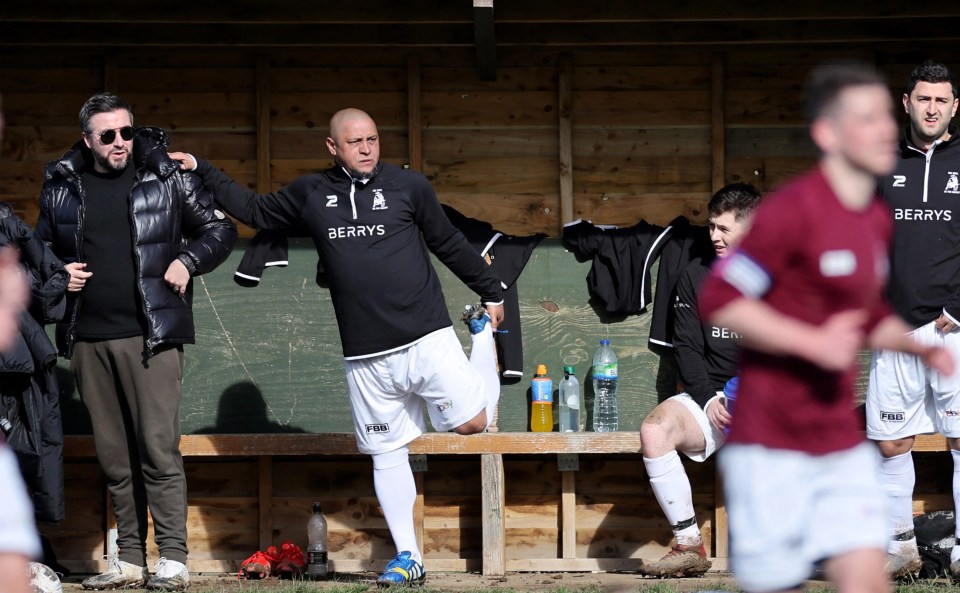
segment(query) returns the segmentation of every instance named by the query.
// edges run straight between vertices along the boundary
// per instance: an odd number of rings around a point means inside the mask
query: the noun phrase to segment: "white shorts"
[[[878,351],[872,357],[866,403],[867,437],[873,440],[893,440],[921,434],[939,433],[950,438],[960,437],[960,372],[946,378],[925,366],[918,356],[889,351]],[[930,322],[909,334],[921,344],[945,347],[955,359],[960,361],[960,331],[943,334]]]
[[[358,447],[361,452],[371,454],[388,452],[400,448],[426,431],[423,409],[426,402],[433,427],[438,431],[449,431],[469,421],[486,408],[482,376],[469,362],[452,327],[448,327],[431,333],[409,347],[383,355],[368,358],[345,360],[346,375]]]
[[[702,462],[709,458],[713,453],[723,445],[725,438],[723,431],[718,429],[711,424],[704,410],[695,402],[691,396],[685,393],[681,393],[671,397],[666,401],[674,401],[683,405],[695,419],[705,439],[705,449],[701,451],[681,451],[690,459],[698,462]],[[722,391],[716,394],[722,396]]]
[[[825,455],[815,456],[796,451],[768,448],[758,445],[729,444],[718,456],[723,478],[729,520],[731,567],[739,583],[747,592],[776,591],[795,587],[811,576],[815,562],[856,550],[873,549],[886,550],[888,535],[886,530],[885,499],[878,480],[878,456],[874,444],[862,443],[854,448]]]

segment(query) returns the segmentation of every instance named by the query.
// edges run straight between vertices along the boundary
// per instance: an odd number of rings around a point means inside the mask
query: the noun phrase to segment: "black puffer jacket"
[[[136,168],[136,177],[129,200],[139,292],[147,322],[146,351],[149,356],[161,344],[193,343],[195,338],[192,310],[192,282],[183,300],[166,285],[163,276],[173,259],[182,260],[192,275],[204,274],[214,269],[228,257],[237,237],[235,224],[215,207],[212,195],[204,189],[198,177],[181,171],[178,163],[170,159],[166,150],[167,136],[160,128],[138,128],[133,144],[133,163]],[[82,171],[92,164],[92,155],[83,142],[78,142],[69,152],[46,167],[37,234],[50,244],[58,257],[65,263],[82,262],[83,213],[85,192],[82,182]],[[73,350],[77,312],[82,303],[82,292],[69,294],[67,315],[57,329],[57,345],[61,355],[70,358]]]
[[[31,227],[21,220],[7,204],[0,202],[0,245],[13,245],[19,250],[21,265],[27,274],[32,295],[30,309],[21,313],[19,320],[19,331],[11,347],[0,353],[0,417],[5,418],[3,432],[9,445],[17,454],[22,474],[31,491],[36,520],[46,522],[59,522],[64,516],[64,491],[62,454],[63,434],[55,369],[57,352],[41,325],[59,320],[63,313],[69,275],[62,264],[36,235]]]

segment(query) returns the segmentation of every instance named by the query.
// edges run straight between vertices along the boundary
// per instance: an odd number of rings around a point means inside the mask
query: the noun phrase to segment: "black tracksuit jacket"
[[[937,318],[944,310],[952,319],[960,320],[960,141],[957,127],[950,126],[950,140],[939,142],[927,153],[916,147],[905,137],[901,140],[899,161],[894,172],[881,180],[879,192],[892,210],[894,224],[888,297],[896,312],[914,327],[922,326]]]
[[[364,358],[402,349],[432,332],[451,325],[438,277],[432,266],[428,251],[434,253],[456,276],[479,295],[483,303],[501,304],[502,287],[487,265],[445,215],[431,185],[422,174],[383,163],[374,177],[365,183],[353,180],[340,165],[298,178],[277,192],[261,195],[237,183],[202,159],[196,169],[221,206],[241,221],[257,229],[275,229],[304,226],[315,243],[328,282],[340,332],[344,356],[348,359]]]

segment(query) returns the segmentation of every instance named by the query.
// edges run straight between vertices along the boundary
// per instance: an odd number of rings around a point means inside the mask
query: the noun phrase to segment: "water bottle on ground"
[[[575,366],[564,366],[564,378],[559,385],[559,424],[561,432],[576,432],[581,430],[581,392],[579,383],[575,375]]]
[[[326,579],[328,574],[327,541],[327,523],[321,512],[321,506],[319,502],[313,502],[313,513],[308,522],[308,550],[307,579]]]
[[[738,383],[738,377],[734,375],[724,386],[723,391],[725,399],[725,404],[727,412],[732,416],[737,395]],[[730,423],[723,430],[725,436],[728,436],[730,431]]]
[[[594,408],[593,427],[595,432],[610,432],[618,430],[618,409],[617,398],[618,366],[616,354],[610,346],[608,340],[602,339],[595,355],[593,363]]]
[[[530,426],[532,432],[551,432],[553,428],[552,408],[553,398],[552,388],[554,383],[547,375],[547,366],[542,364],[537,366],[536,375],[531,384],[531,421]]]

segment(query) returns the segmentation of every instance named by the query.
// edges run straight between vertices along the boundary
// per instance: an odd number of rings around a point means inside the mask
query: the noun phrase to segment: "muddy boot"
[[[641,575],[664,578],[699,577],[709,570],[712,564],[707,558],[704,546],[701,544],[687,545],[676,544],[667,554],[657,561],[648,563],[644,562],[639,571]]]

